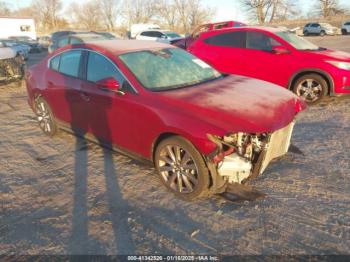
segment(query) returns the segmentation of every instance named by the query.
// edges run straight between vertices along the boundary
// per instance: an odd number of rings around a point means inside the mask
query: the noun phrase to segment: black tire
[[[323,97],[328,94],[329,87],[327,81],[321,76],[317,74],[308,74],[302,76],[295,81],[294,80],[294,84],[292,87],[293,92],[298,96],[304,98],[307,103],[310,104],[314,104],[322,100]]]
[[[325,37],[326,33],[325,31],[321,31],[319,35],[323,37],[324,35]]]
[[[347,30],[345,29],[340,30],[342,31],[342,35],[347,35]]]
[[[156,149],[154,160],[157,171],[162,182],[170,191],[183,200],[190,201],[209,197],[209,185],[210,181],[208,169],[202,156],[192,144],[187,140],[179,136],[172,136],[160,142]],[[174,158],[170,157],[169,150],[172,150]],[[187,165],[193,167],[197,170],[188,168],[186,169]]]
[[[304,36],[309,36],[309,32],[307,30],[303,32]]]
[[[57,124],[55,120],[51,109],[49,105],[45,100],[44,98],[40,97],[38,97],[35,101],[35,112],[40,129],[47,135],[51,137],[55,135],[57,133],[58,129]]]

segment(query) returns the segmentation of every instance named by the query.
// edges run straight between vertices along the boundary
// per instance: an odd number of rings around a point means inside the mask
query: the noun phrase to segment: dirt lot
[[[305,155],[289,153],[284,159],[274,162],[254,183],[255,188],[266,194],[265,198],[254,201],[239,201],[231,202],[219,197],[195,203],[188,203],[177,199],[166,191],[152,168],[121,155],[112,153],[91,143],[87,144],[62,131],[57,137],[47,138],[39,129],[33,115],[26,102],[26,92],[24,86],[14,83],[0,87],[0,254],[157,254],[232,254],[236,255],[281,254],[350,254],[350,184],[349,180],[350,172],[350,98],[337,99],[333,98],[308,109],[296,126],[292,141]],[[350,46],[350,37],[341,38],[347,43],[338,43],[335,36],[316,39],[332,48]],[[35,55],[31,57],[30,63],[38,61],[41,56]]]

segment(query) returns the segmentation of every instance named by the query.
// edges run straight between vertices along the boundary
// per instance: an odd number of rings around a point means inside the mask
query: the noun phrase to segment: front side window
[[[272,47],[276,46],[280,46],[281,44],[274,39],[265,34],[264,34],[260,32],[247,32],[247,37],[246,46],[248,49],[252,49],[266,51],[272,51]]]
[[[114,64],[113,64],[103,56],[93,52],[89,52],[87,68],[87,80],[93,82],[98,82],[98,81],[106,78],[113,77],[117,80],[119,81],[121,80],[121,76]]]
[[[94,52],[89,52],[88,58],[87,69],[87,74],[86,79],[91,82],[95,83],[101,80],[112,77],[118,81],[122,90],[124,91],[131,92],[135,92],[129,83],[118,70],[116,67],[116,65],[103,56]]]
[[[210,45],[239,48],[244,48],[245,44],[246,32],[242,31],[236,31],[238,32],[234,32],[224,33],[210,37],[204,40],[204,42]]]
[[[284,32],[277,32],[276,34],[291,45],[298,50],[319,50],[320,48],[307,40],[292,33],[283,31]]]
[[[144,87],[153,91],[160,91],[173,89],[195,85],[220,78],[222,75],[206,63],[183,50],[175,48],[165,48],[167,49],[148,50],[122,54],[119,57]]]
[[[78,77],[79,75],[80,61],[82,54],[82,52],[80,51],[71,51],[61,54],[61,56],[59,68],[59,72],[69,76]]]

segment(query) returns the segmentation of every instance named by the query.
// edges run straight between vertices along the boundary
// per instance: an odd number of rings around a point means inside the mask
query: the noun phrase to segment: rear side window
[[[311,24],[313,25],[311,26],[316,28],[320,26],[319,24]]]
[[[248,49],[252,49],[266,51],[272,51],[272,47],[275,46],[280,46],[281,44],[277,41],[274,39],[270,37],[265,34],[258,32],[248,32],[247,35],[247,40],[246,44]]]
[[[53,70],[58,71],[59,69],[60,60],[60,56],[57,56],[53,58],[50,60],[50,68]]]
[[[75,38],[71,38],[70,43],[71,44],[78,44],[83,42],[79,39]]]
[[[346,26],[349,26],[350,24],[350,22],[345,23]]]
[[[213,36],[208,38],[204,40],[204,42],[210,45],[221,46],[230,47],[241,48],[245,48],[245,44],[246,32],[240,31],[236,32],[233,32],[225,33]]]
[[[68,37],[64,37],[64,38],[59,39],[58,43],[58,47],[62,47],[69,44],[69,38]]]
[[[61,55],[59,70],[59,72],[69,76],[78,77],[79,75],[80,61],[82,54],[82,52],[80,51],[70,51],[62,54]]]
[[[142,32],[141,35],[142,36],[152,37],[153,36],[152,32],[146,31],[148,32]]]

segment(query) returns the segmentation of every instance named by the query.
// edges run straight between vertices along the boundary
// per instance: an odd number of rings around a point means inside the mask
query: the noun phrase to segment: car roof
[[[223,32],[240,31],[246,31],[251,30],[272,32],[273,33],[282,32],[286,31],[285,29],[276,27],[258,26],[243,26],[239,27],[227,27],[210,31],[204,32],[201,34],[210,35],[216,32]]]
[[[93,41],[88,43],[75,45],[78,47],[84,46],[85,47],[101,51],[104,50],[114,54],[115,55],[120,55],[126,53],[134,52],[139,51],[156,49],[165,48],[175,48],[177,47],[171,45],[158,42],[149,41],[143,40],[103,40],[101,41]]]

